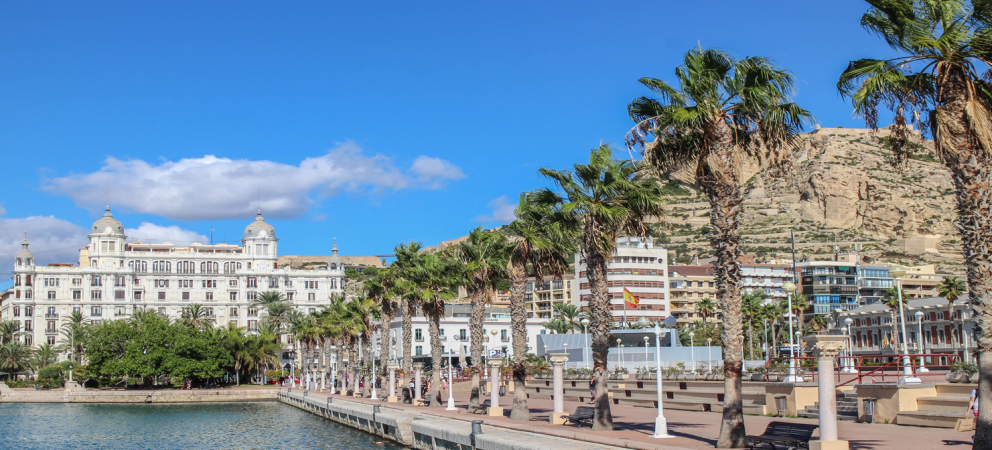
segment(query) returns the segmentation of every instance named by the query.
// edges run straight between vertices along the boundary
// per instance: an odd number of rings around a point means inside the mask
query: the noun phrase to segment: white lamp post
[[[642,339],[644,339],[645,347],[645,365],[648,366],[649,357],[648,353],[650,344],[650,340],[648,336],[646,336]]]
[[[695,369],[694,347],[694,332],[689,332],[690,341],[691,363],[691,371],[695,371],[696,367]]]
[[[335,394],[336,378],[336,356],[337,347],[334,345],[330,345],[329,349],[331,353],[331,383],[329,391],[329,394]]]
[[[889,268],[889,273],[896,280],[897,299],[899,303],[899,311],[902,337],[901,342],[901,347],[903,363],[903,376],[899,381],[900,384],[915,384],[923,382],[918,378],[913,376],[910,358],[908,352],[906,343],[908,336],[906,329],[904,310],[901,288],[901,277],[905,275],[906,269],[899,265],[894,265]]]
[[[371,394],[370,399],[378,399],[376,387],[376,374],[375,365],[376,353],[374,347],[371,352],[372,366],[372,370],[370,378],[371,388]]]
[[[925,314],[921,311],[917,311],[914,315],[917,321],[918,325],[918,339],[920,351],[919,354],[919,366],[918,372],[925,373],[929,372],[925,365],[923,354],[925,354],[924,342],[922,328],[922,320]]]
[[[445,341],[449,344],[448,353],[448,379],[449,389],[448,387],[449,395],[446,410],[453,411],[457,410],[454,400],[453,395],[452,363],[451,356],[450,344],[453,340],[453,336],[449,336]]]
[[[623,348],[622,339],[618,338],[616,341],[618,345],[618,354],[619,364],[622,369],[624,367]]]
[[[707,352],[708,368],[709,372],[712,372],[712,367],[711,350],[712,346],[711,345],[712,340],[711,338],[707,338]]]
[[[675,437],[668,434],[667,423],[663,410],[663,399],[662,376],[660,368],[661,364],[661,344],[660,339],[662,335],[667,334],[668,330],[664,330],[656,323],[653,331],[656,337],[656,363],[657,367],[656,376],[657,401],[658,407],[658,415],[656,419],[655,432],[651,437],[656,438],[670,438]],[[674,317],[670,316],[664,320],[666,327],[671,327],[676,325],[677,321]]]
[[[800,382],[801,380],[796,373],[796,350],[795,343],[793,339],[794,331],[791,317],[792,315],[792,294],[797,290],[797,286],[791,282],[784,282],[782,288],[787,294],[787,314],[789,325],[789,337],[790,351],[789,374],[785,381],[793,383]]]
[[[591,362],[588,357],[589,348],[591,344],[589,340],[590,339],[588,334],[587,327],[590,322],[588,318],[583,318],[580,322],[583,327],[584,333],[584,338],[585,342],[583,352],[583,359],[587,368],[591,368]]]
[[[853,345],[854,341],[853,338],[854,330],[852,325],[854,321],[849,317],[844,320],[844,323],[849,331],[848,336],[848,345],[847,352],[849,357],[848,362],[844,370],[848,373],[853,373],[857,372],[855,365],[855,359],[853,353]]]

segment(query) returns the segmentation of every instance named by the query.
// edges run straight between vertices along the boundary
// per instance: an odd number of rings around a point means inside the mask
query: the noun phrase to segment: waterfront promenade
[[[505,417],[491,417],[467,412],[468,394],[454,394],[458,411],[447,411],[443,408],[421,407],[346,396],[337,394],[332,397],[355,402],[382,405],[417,413],[469,422],[482,419],[487,425],[620,447],[663,450],[713,448],[719,433],[721,413],[671,410],[665,412],[670,434],[677,437],[670,439],[652,439],[656,409],[614,405],[612,409],[616,429],[612,431],[592,431],[588,426],[578,427],[571,425],[552,425],[547,421],[552,407],[552,400],[529,399],[533,420],[529,422],[512,421],[508,419],[512,397],[501,397],[501,404],[505,409]],[[840,421],[839,426],[840,439],[850,440],[850,448],[856,450],[964,448],[971,448],[971,433],[956,432],[952,429],[915,427],[883,424],[869,424]],[[759,434],[770,421],[786,421],[815,424],[817,420],[758,416],[744,416],[749,434]],[[565,410],[570,413],[578,406],[591,406],[583,403],[565,402]],[[308,396],[326,398],[329,394],[310,391]]]

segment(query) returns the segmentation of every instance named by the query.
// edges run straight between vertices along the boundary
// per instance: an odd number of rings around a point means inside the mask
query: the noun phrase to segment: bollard
[[[330,405],[332,403],[332,399],[329,395],[326,400],[327,400],[327,405]]]
[[[775,399],[776,408],[778,412],[778,417],[784,417],[786,412],[787,406],[786,402],[787,398],[786,396],[776,396]]]
[[[484,420],[472,420],[472,424],[471,443],[473,447],[476,447],[476,434],[483,434],[481,427]]]
[[[287,389],[287,393],[291,393],[292,392],[292,388],[291,387]]]
[[[376,414],[381,413],[380,406],[381,405],[374,405],[373,408],[373,413]]]

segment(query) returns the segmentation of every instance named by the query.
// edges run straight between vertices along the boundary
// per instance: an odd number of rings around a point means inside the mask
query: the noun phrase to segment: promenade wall
[[[270,388],[239,389],[235,388],[195,390],[27,390],[18,389],[14,390],[9,388],[0,390],[0,402],[11,403],[177,403],[253,401],[276,400],[278,389]]]
[[[620,449],[611,446],[533,433],[521,432],[481,424],[477,429],[482,433],[473,433],[473,424],[466,421],[448,419],[424,413],[412,414],[402,410],[320,396],[309,397],[305,392],[293,390],[289,392],[280,391],[277,397],[280,401],[336,422],[421,450],[449,449],[464,450],[515,450]]]

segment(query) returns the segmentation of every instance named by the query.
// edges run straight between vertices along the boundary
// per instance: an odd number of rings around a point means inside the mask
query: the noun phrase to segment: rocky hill
[[[746,170],[745,177],[749,177],[743,231],[746,252],[756,254],[762,259],[778,258],[791,259],[789,230],[795,231],[799,259],[828,259],[835,252],[860,251],[867,261],[918,265],[935,263],[942,272],[962,273],[960,249],[953,225],[955,217],[953,188],[949,172],[932,156],[932,143],[921,139],[915,146],[916,153],[905,163],[894,167],[886,141],[888,130],[882,129],[875,133],[865,129],[821,128],[804,135],[804,143],[792,156],[789,166],[766,171],[756,166]],[[706,237],[709,205],[704,196],[692,184],[691,174],[685,170],[667,174],[674,182],[665,187],[671,201],[663,235],[682,263],[709,256]]]

